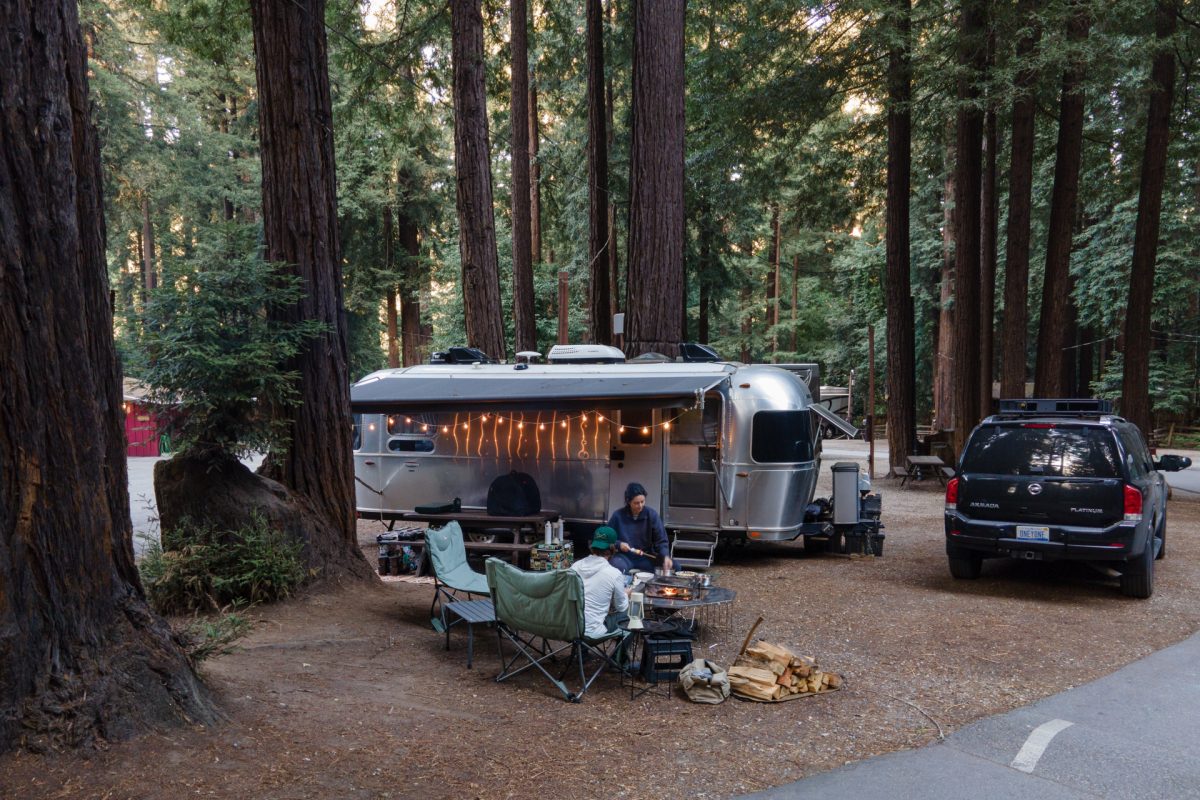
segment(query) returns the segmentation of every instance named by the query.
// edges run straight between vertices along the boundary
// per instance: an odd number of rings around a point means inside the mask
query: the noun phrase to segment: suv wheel
[[[981,575],[982,557],[970,551],[958,550],[948,554],[948,562],[951,575],[957,579],[976,579]]]
[[[1165,542],[1166,530],[1166,511],[1165,508],[1160,518],[1158,529],[1156,537],[1159,541],[1156,560],[1160,560],[1164,558],[1166,554]]]
[[[1153,593],[1154,573],[1154,558],[1155,538],[1153,537],[1147,541],[1143,554],[1127,564],[1125,571],[1120,575],[1120,587],[1123,594],[1132,598],[1145,599],[1151,597]]]

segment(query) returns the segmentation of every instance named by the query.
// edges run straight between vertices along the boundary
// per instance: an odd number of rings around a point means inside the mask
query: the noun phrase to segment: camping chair
[[[425,548],[430,560],[434,575],[435,592],[430,611],[432,628],[445,633],[449,649],[449,628],[462,619],[449,622],[447,618],[446,605],[460,599],[459,593],[465,594],[468,599],[473,595],[489,596],[487,577],[471,569],[468,563],[462,530],[457,521],[450,521],[443,528],[427,530],[425,536]]]
[[[595,640],[584,635],[584,594],[582,577],[574,570],[558,570],[547,572],[526,572],[495,558],[486,561],[486,573],[496,613],[498,639],[502,668],[494,680],[501,682],[533,667],[550,680],[569,702],[578,702],[608,665],[621,670],[614,657],[620,650],[629,632],[619,629]],[[555,676],[546,667],[567,650],[570,656],[560,674]],[[580,686],[579,691],[571,691],[562,679],[574,669],[578,669]],[[589,655],[599,659],[599,666],[589,676],[584,661]],[[504,657],[505,638],[517,648],[510,660]],[[563,643],[556,647],[551,646],[551,641]]]

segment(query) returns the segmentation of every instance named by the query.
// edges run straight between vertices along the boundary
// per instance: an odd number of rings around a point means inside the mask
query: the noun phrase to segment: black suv
[[[1119,570],[1122,593],[1145,599],[1153,593],[1154,561],[1165,556],[1167,486],[1161,472],[1185,469],[1192,463],[1188,458],[1167,454],[1155,462],[1137,425],[1111,414],[1111,403],[1099,400],[1000,400],[1001,413],[987,418],[972,432],[959,462],[957,476],[948,482],[945,504],[946,546],[950,572],[956,579],[978,578],[983,557],[1008,557],[1032,560],[1075,560],[1101,563]]]

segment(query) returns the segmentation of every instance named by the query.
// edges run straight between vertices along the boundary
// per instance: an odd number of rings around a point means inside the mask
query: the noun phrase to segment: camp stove
[[[652,597],[673,600],[690,600],[697,599],[703,591],[698,578],[682,578],[675,576],[657,576],[648,583],[644,591],[648,597]]]

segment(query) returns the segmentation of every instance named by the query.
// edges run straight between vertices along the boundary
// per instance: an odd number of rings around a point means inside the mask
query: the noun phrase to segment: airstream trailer
[[[354,456],[358,512],[364,518],[394,519],[420,505],[460,498],[464,506],[484,506],[491,480],[512,470],[528,473],[537,482],[544,507],[557,509],[572,528],[589,530],[622,505],[625,486],[634,480],[647,487],[647,503],[658,508],[668,529],[770,541],[792,540],[801,535],[829,535],[830,529],[812,519],[812,502],[820,465],[820,437],[810,392],[799,370],[735,363],[628,363],[472,364],[432,364],[375,372],[353,385],[351,395],[356,424]]]

